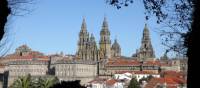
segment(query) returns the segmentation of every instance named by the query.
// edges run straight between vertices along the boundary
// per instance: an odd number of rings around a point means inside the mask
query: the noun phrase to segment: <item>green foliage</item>
[[[57,77],[51,78],[45,78],[39,77],[38,79],[36,78],[32,78],[31,75],[26,75],[28,76],[24,76],[20,77],[16,80],[14,82],[10,87],[11,88],[49,88],[53,86],[55,84],[59,82],[58,78]]]
[[[128,88],[141,88],[140,85],[135,78],[132,78],[129,84]]]
[[[80,82],[80,80],[77,80],[73,81],[62,81],[56,84],[49,88],[86,88],[86,87],[81,85]]]
[[[50,78],[52,79],[39,79],[40,88],[48,88],[59,82],[59,80],[54,78]]]
[[[16,80],[14,82],[10,87],[11,88],[31,88],[31,76],[30,75],[26,75],[28,76],[20,77]]]
[[[145,10],[146,20],[153,16],[156,17],[157,23],[161,25],[161,29],[160,27],[158,31],[160,35],[162,40],[162,44],[167,47],[166,52],[171,52],[174,54],[182,55],[185,56],[187,52],[188,46],[189,44],[187,43],[191,40],[188,40],[188,36],[190,35],[191,28],[193,7],[194,0],[141,0],[142,4],[143,3]],[[109,4],[119,9],[122,7],[126,7],[130,4],[138,0],[106,0]]]

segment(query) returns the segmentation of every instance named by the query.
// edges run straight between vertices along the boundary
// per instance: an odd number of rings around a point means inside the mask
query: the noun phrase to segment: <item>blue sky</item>
[[[89,32],[94,34],[97,42],[99,42],[100,36],[100,32],[104,16],[106,16],[108,21],[109,27],[111,34],[111,41],[113,42],[116,37],[121,46],[122,50],[122,55],[126,56],[130,56],[134,53],[136,49],[140,47],[142,35],[143,28],[145,23],[147,23],[150,30],[150,35],[152,40],[152,44],[157,57],[163,55],[165,49],[161,44],[161,39],[159,35],[156,31],[157,31],[159,27],[154,17],[147,21],[143,18],[145,17],[144,12],[142,1],[137,1],[133,4],[128,7],[125,7],[119,10],[105,3],[105,0],[42,0],[40,1],[38,0],[35,4],[31,5],[30,9],[35,9],[31,13],[26,15],[22,17],[12,17],[12,21],[10,25],[10,29],[14,33],[11,33],[13,38],[15,38],[11,40],[13,41],[12,47],[9,53],[13,53],[15,49],[19,46],[23,44],[27,44],[31,49],[42,52],[46,54],[50,54],[57,53],[63,51],[64,54],[75,54],[77,48],[78,34],[80,30],[83,17],[86,17],[87,28]]]

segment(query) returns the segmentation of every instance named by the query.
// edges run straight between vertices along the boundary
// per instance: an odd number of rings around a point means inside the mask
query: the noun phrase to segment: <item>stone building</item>
[[[177,59],[162,60],[160,60],[160,63],[164,63],[161,65],[161,69],[165,71],[170,71],[168,70],[173,71],[181,71],[187,73],[187,60],[185,59],[179,59],[175,58]]]
[[[78,58],[82,59],[83,60],[90,60],[97,61],[99,53],[98,55],[98,48],[97,48],[95,39],[93,35],[91,33],[91,38],[90,36],[88,32],[87,33],[87,28],[85,20],[85,18],[83,18],[82,26],[81,27],[81,31],[79,33],[78,49],[77,54]]]
[[[17,48],[16,49],[15,51],[17,52],[15,53],[21,56],[24,56],[30,54],[28,53],[32,51],[27,45],[23,45],[21,46]]]
[[[69,81],[72,80],[81,80],[81,84],[84,84],[90,81],[96,77],[97,75],[97,67],[96,63],[92,62],[77,61],[61,60],[59,62],[58,60],[55,64],[54,62],[55,70],[55,76],[59,78],[61,80]]]
[[[100,68],[101,72],[101,74],[113,75],[114,74],[119,71],[148,71],[156,73],[159,73],[160,64],[159,61],[146,61],[141,63],[140,61],[134,60],[129,60],[121,58],[116,58],[118,59],[112,59],[111,61],[111,59],[107,62],[103,68]]]
[[[154,60],[155,56],[153,48],[151,42],[150,34],[149,30],[147,26],[147,25],[146,23],[143,31],[143,34],[141,43],[141,47],[135,51],[137,52],[132,56],[137,57],[137,59],[141,61],[150,60]]]
[[[87,32],[87,28],[85,18],[83,18],[83,23],[82,21],[81,29],[79,33],[78,50],[76,54],[78,57],[79,58],[83,60],[97,61],[101,59],[105,59],[108,58],[106,59],[113,57],[120,57],[121,55],[121,49],[119,44],[116,39],[114,43],[112,46],[111,48],[110,32],[108,27],[108,23],[106,18],[105,17],[102,25],[102,28],[100,32],[100,34],[99,49],[97,46],[94,35],[92,34],[91,33],[91,37],[88,31]]]
[[[121,48],[118,42],[117,43],[117,39],[116,38],[111,48],[111,56],[114,57],[120,57],[121,55]]]
[[[9,62],[8,70],[9,72],[8,82],[8,86],[10,86],[14,81],[16,79],[21,76],[25,76],[29,74],[32,76],[43,76],[47,75],[48,69],[48,62],[46,61],[12,61],[14,62]]]

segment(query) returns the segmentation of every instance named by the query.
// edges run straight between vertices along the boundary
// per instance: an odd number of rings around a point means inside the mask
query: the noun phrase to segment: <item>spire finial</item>
[[[86,30],[86,25],[85,16],[83,16],[82,27],[81,25],[81,30]]]
[[[104,27],[108,27],[107,19],[104,15],[103,25]]]
[[[148,30],[147,23],[145,23],[144,31],[145,30],[149,31]]]
[[[93,34],[94,33],[91,33],[90,40],[91,42],[95,42],[95,38]]]
[[[147,23],[145,23],[145,28],[147,28]]]
[[[104,22],[107,22],[107,19],[105,15],[104,18]]]
[[[85,16],[83,16],[83,23],[87,23],[85,21]]]

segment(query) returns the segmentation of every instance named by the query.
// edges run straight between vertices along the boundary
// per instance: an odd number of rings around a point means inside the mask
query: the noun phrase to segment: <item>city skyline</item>
[[[136,2],[129,7],[125,7],[119,10],[105,3],[105,1],[72,1],[70,5],[67,1],[62,0],[61,2],[51,1],[44,0],[36,3],[34,11],[27,15],[23,17],[16,17],[16,21],[11,24],[11,28],[15,31],[15,35],[12,35],[14,43],[9,53],[13,53],[15,49],[19,46],[23,44],[27,44],[31,49],[42,52],[45,54],[49,54],[60,53],[61,51],[65,54],[76,54],[77,48],[78,34],[80,30],[83,17],[85,17],[87,25],[87,30],[95,35],[96,42],[99,43],[101,26],[105,16],[108,20],[109,29],[111,33],[111,40],[113,44],[115,37],[121,46],[122,50],[122,56],[130,56],[135,53],[136,49],[140,48],[142,36],[142,32],[144,28],[144,25],[146,22],[150,31],[150,35],[152,43],[155,53],[156,57],[162,56],[165,50],[163,45],[161,45],[161,40],[159,34],[156,32],[159,24],[156,24],[154,17],[147,21],[145,21],[144,8],[142,7],[138,7],[134,4],[143,4],[140,2]],[[56,8],[51,5],[60,4]],[[102,4],[96,4],[100,2]],[[91,8],[95,6],[97,8]],[[69,8],[73,8],[73,12],[71,9]],[[92,4],[90,3],[95,2]]]

